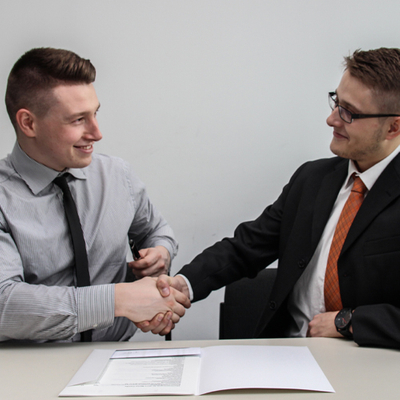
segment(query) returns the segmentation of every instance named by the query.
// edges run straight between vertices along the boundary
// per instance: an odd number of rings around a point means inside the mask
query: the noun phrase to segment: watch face
[[[342,309],[337,315],[335,319],[335,322],[337,329],[342,329],[346,327],[351,320],[352,314],[352,313],[351,309]]]

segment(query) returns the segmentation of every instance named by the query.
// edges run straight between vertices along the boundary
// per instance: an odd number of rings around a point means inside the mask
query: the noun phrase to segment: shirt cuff
[[[181,276],[185,281],[188,287],[189,293],[189,300],[192,301],[194,296],[193,295],[193,290],[191,285],[189,281],[184,275],[180,274],[179,274],[176,276]]]
[[[91,329],[103,329],[111,326],[114,322],[114,312],[115,308],[114,301],[114,287],[113,283],[108,285],[99,285],[77,288],[77,302],[78,332],[82,332]]]

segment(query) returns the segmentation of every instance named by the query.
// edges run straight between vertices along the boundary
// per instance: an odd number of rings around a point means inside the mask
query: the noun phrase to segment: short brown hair
[[[366,51],[356,50],[351,56],[345,57],[345,69],[349,71],[350,75],[360,80],[365,85],[374,91],[377,96],[377,103],[381,111],[385,113],[400,113],[400,49],[394,48],[380,48],[373,50]]]
[[[88,84],[94,82],[96,75],[96,71],[90,60],[83,59],[76,54],[68,50],[49,48],[34,48],[23,55],[14,65],[9,75],[5,99],[7,111],[14,127],[17,131],[16,113],[19,109],[26,108],[40,116],[44,116],[50,107],[53,98],[50,90],[62,84]]]

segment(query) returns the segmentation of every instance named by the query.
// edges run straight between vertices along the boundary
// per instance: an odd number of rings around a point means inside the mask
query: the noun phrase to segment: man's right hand
[[[185,297],[189,299],[189,289],[185,280],[182,276],[178,276],[172,277],[165,275],[161,275],[157,280],[157,287],[161,295],[166,298],[176,291],[182,292]],[[175,325],[175,321],[171,321],[171,317],[168,313],[164,315],[160,314],[156,315],[153,319],[149,320],[144,320],[140,323],[136,323],[136,326],[144,332],[148,332],[150,331],[154,334],[166,335],[173,329]]]
[[[156,285],[156,279],[148,277],[147,277],[131,283],[120,283],[115,285],[115,317],[123,316],[129,319],[135,323],[156,319],[160,313],[166,317],[161,320],[167,319],[174,324],[178,322],[180,318],[185,314],[185,308],[190,308],[190,301],[187,296],[172,287],[169,288],[169,294],[166,296],[161,296],[158,288]]]

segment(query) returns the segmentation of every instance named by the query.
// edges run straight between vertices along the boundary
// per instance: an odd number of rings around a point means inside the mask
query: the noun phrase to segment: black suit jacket
[[[308,265],[320,239],[348,170],[348,160],[337,157],[305,163],[298,169],[275,202],[266,208],[256,220],[240,224],[235,231],[233,238],[226,238],[207,249],[179,272],[189,278],[194,292],[194,301],[205,298],[211,292],[245,276],[254,277],[263,268],[278,259],[278,272],[275,284],[257,330],[259,337],[283,337],[287,331],[291,318],[287,310],[287,300],[295,284]],[[400,348],[400,154],[385,169],[366,197],[350,229],[338,261],[339,282],[343,306],[355,309],[353,316],[354,339],[358,344]]]

